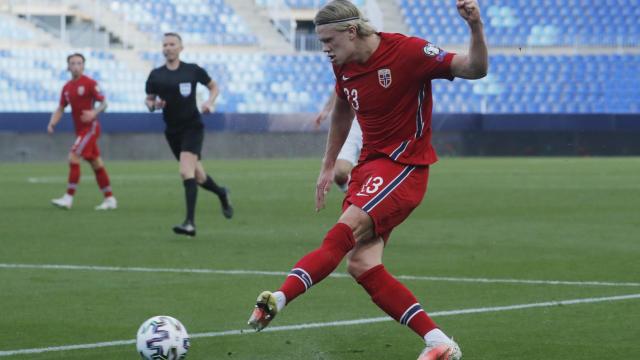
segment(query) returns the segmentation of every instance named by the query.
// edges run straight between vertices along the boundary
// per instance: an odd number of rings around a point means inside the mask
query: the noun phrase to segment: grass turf
[[[159,268],[287,271],[300,256],[317,246],[339,214],[341,195],[334,187],[325,211],[314,213],[313,192],[318,169],[318,159],[267,160],[207,161],[204,165],[218,183],[228,185],[236,212],[233,220],[223,219],[216,197],[200,188],[197,213],[198,237],[191,239],[171,234],[171,225],[181,222],[184,213],[183,192],[175,162],[107,162],[120,209],[105,214],[92,210],[101,200],[90,169],[86,165],[72,211],[57,210],[47,202],[64,191],[66,171],[64,164],[1,164],[0,185],[2,192],[0,227],[0,264],[52,264]],[[427,197],[407,221],[394,231],[385,253],[385,263],[392,273],[399,275],[587,281],[640,282],[640,224],[637,207],[640,196],[640,159],[634,158],[457,158],[444,160],[432,167]],[[284,276],[248,274],[217,274],[12,268],[0,267],[1,351],[134,339],[138,325],[151,315],[166,314],[180,318],[191,334],[242,329],[258,291],[278,287]],[[585,359],[640,358],[640,298],[621,301],[435,317],[437,322],[460,342],[466,359]],[[371,324],[193,338],[190,359],[415,359],[423,346],[412,332],[391,321]],[[432,281],[404,280],[430,312],[640,293],[640,286],[602,286]],[[329,278],[292,303],[274,322],[272,326],[372,318],[384,316],[350,278]],[[18,359],[136,359],[134,344],[108,347],[7,356]]]

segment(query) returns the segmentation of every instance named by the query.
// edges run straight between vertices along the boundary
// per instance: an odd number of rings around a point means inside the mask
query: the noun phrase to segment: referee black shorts
[[[204,136],[204,128],[203,124],[199,124],[185,128],[178,132],[165,132],[165,136],[173,154],[177,160],[180,160],[180,152],[189,152],[195,154],[200,160]]]

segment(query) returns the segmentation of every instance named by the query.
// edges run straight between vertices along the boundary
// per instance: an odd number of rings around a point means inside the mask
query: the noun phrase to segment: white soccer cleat
[[[95,207],[95,210],[113,210],[117,209],[117,202],[115,198],[116,197],[110,196],[106,198],[105,198],[101,204]]]
[[[425,348],[422,352],[417,360],[458,360],[462,358],[462,353],[457,343],[451,339],[447,342],[428,342]]]
[[[71,209],[73,201],[73,196],[72,196],[68,194],[64,194],[61,198],[53,199],[52,198],[51,203],[55,206],[59,208],[68,210]]]

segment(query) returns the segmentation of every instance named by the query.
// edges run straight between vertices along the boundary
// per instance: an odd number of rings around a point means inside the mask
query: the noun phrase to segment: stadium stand
[[[434,81],[434,111],[442,113],[578,113],[640,113],[640,82],[637,19],[640,15],[640,1],[634,0],[617,7],[619,0],[597,0],[589,3],[573,0],[510,0],[502,1],[488,0],[483,2],[487,21],[487,35],[491,44],[509,46],[526,44],[528,50],[550,46],[566,46],[557,53],[526,51],[492,51],[490,75],[475,84],[458,79],[451,84]],[[245,52],[218,44],[250,45],[257,39],[247,32],[247,27],[228,4],[221,0],[168,0],[152,1],[115,0],[108,2],[110,9],[121,14],[156,39],[166,31],[179,31],[185,40],[184,60],[200,63],[219,84],[222,90],[216,111],[228,113],[278,113],[317,112],[322,106],[333,88],[333,76],[328,62],[321,53],[295,52],[291,49],[281,53],[266,52],[247,45]],[[28,29],[19,31],[12,25],[16,15],[0,14],[0,90],[5,96],[0,97],[0,112],[48,112],[55,108],[62,85],[68,78],[65,60],[67,55],[77,50],[71,47],[58,49],[20,46],[15,42],[36,35]],[[163,62],[159,49],[153,43],[153,50],[141,49],[128,50],[128,56],[117,56],[116,50],[79,50],[87,55],[87,73],[99,81],[109,98],[109,112],[144,112],[144,84],[149,70]],[[395,0],[411,31],[443,46],[466,43],[467,29],[462,25],[454,7],[444,0]],[[290,6],[301,8],[318,5],[322,0],[287,0]],[[3,48],[2,43],[12,40],[14,45]],[[628,46],[632,51],[621,51],[620,45]],[[564,18],[575,19],[573,24]],[[576,40],[583,47],[575,47]]]
[[[163,33],[171,31],[180,33],[185,42],[192,44],[239,45],[252,45],[257,42],[256,38],[247,28],[243,20],[237,15],[233,9],[222,0],[162,0],[152,1],[119,0],[110,2],[110,10],[121,14],[129,21],[136,24],[139,30],[151,35],[156,39],[160,39]]]
[[[543,46],[555,45],[559,46],[608,44],[636,46],[640,45],[638,38],[640,34],[640,2],[636,0],[627,1],[619,0],[595,0],[591,1],[575,0],[484,0],[482,4],[486,18],[485,29],[487,37],[492,45]],[[451,24],[462,24],[456,9],[446,0],[397,0],[402,14],[412,34],[425,38],[437,44],[461,44],[466,42],[467,31],[464,26],[451,26]]]

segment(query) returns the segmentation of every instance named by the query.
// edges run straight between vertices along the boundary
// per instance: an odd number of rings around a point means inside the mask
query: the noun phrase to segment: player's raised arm
[[[477,0],[457,0],[456,4],[459,14],[467,23],[470,29],[471,36],[469,49],[467,54],[457,54],[453,59],[451,65],[451,72],[453,76],[468,79],[478,79],[486,76],[488,69],[488,52],[483,29],[483,25],[479,6]]]
[[[333,171],[335,164],[336,158],[348,135],[354,116],[353,110],[347,101],[336,96],[333,105],[333,109],[331,113],[331,125],[329,131],[325,153],[323,158],[321,170],[318,179],[316,189],[316,210],[318,211],[324,207],[325,197],[329,190],[333,181],[334,176]]]

